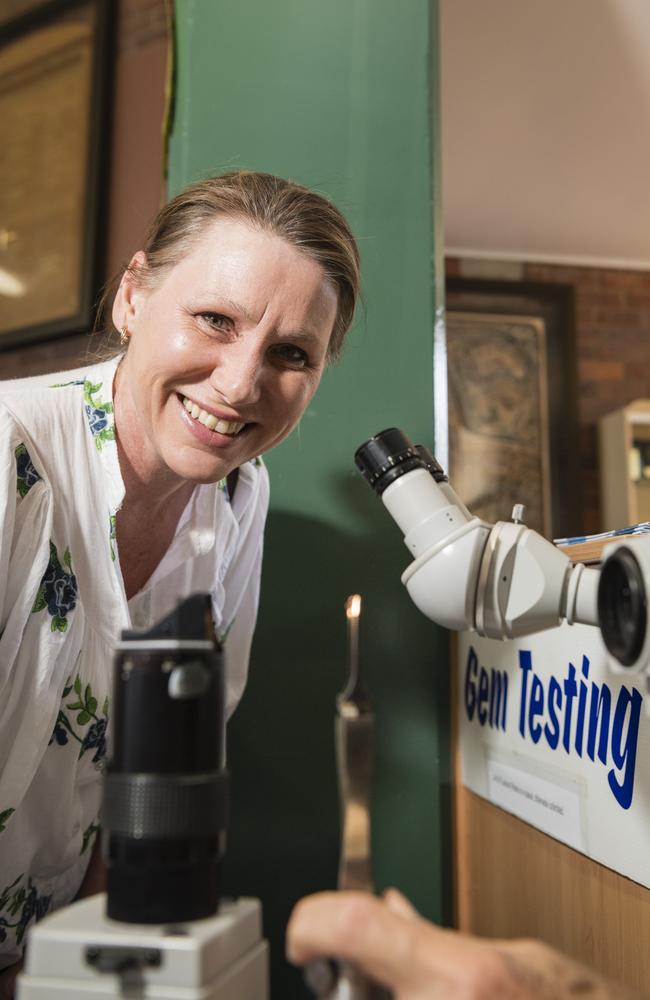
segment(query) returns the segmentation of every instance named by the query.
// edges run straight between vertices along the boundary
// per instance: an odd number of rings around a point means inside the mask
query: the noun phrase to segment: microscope
[[[474,630],[478,635],[504,640],[557,627],[562,621],[598,626],[606,649],[608,665],[614,672],[643,675],[646,693],[650,696],[650,637],[647,595],[650,588],[650,535],[614,541],[605,547],[599,569],[572,563],[563,551],[522,522],[522,510],[515,507],[512,521],[491,525],[472,515],[455,493],[440,465],[428,450],[411,442],[399,429],[390,428],[369,439],[355,452],[355,464],[400,528],[413,559],[401,578],[417,608],[429,619],[452,630]],[[646,709],[650,712],[650,697],[645,697]]]
[[[107,893],[85,898],[51,914],[30,930],[25,970],[17,981],[17,1000],[86,1000],[91,997],[205,1000],[265,1000],[268,996],[268,946],[262,938],[260,903],[253,899],[223,900],[220,883],[221,863],[225,852],[228,780],[225,765],[224,670],[222,650],[214,637],[209,596],[198,594],[188,598],[149,632],[124,631],[115,652],[111,758],[105,775],[102,811],[103,850],[107,871]]]

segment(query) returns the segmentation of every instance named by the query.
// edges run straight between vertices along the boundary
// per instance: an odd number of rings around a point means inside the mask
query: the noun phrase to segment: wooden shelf
[[[615,542],[629,542],[634,545],[640,538],[648,536],[640,533],[639,534],[623,535],[612,538],[589,540],[571,545],[557,546],[575,563],[581,562],[591,564],[600,562],[603,550],[606,546]]]
[[[625,407],[601,418],[598,425],[601,493],[603,530],[610,530],[650,519],[650,495],[646,487],[647,480],[633,480],[630,474],[630,457],[634,441],[650,442],[650,399],[639,399],[630,403]]]

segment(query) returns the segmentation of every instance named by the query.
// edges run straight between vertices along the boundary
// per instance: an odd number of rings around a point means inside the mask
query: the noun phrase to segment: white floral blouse
[[[225,483],[197,486],[180,520],[170,548],[144,588],[127,603],[115,538],[115,519],[124,495],[113,425],[112,388],[119,357],[83,370],[0,383],[0,969],[19,959],[29,923],[72,900],[80,887],[97,831],[101,792],[100,777],[108,739],[113,646],[122,628],[147,627],[172,610],[179,599],[198,591],[211,592],[215,628],[225,644],[228,711],[232,712],[243,691],[258,603],[263,531],[268,503],[268,476],[259,459],[242,466],[232,504]]]

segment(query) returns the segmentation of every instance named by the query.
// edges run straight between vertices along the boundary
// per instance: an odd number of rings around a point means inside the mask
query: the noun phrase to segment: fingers
[[[383,899],[386,905],[391,912],[408,920],[417,920],[422,919],[417,911],[404,895],[394,888],[389,888],[383,894]]]
[[[290,961],[301,964],[323,956],[350,962],[369,978],[392,990],[400,1000],[465,1000],[469,997],[526,1000],[541,996],[567,1000],[577,992],[589,991],[589,996],[623,1000],[623,994],[572,961],[538,942],[481,940],[440,928],[420,917],[408,901],[396,890],[389,890],[383,900],[363,893],[324,893],[301,900],[292,914],[287,933],[287,952]]]
[[[303,964],[317,957],[327,956],[351,961],[369,977],[394,990],[415,989],[421,981],[421,971],[416,960],[418,936],[414,921],[419,920],[415,911],[400,894],[393,890],[390,894],[391,904],[364,893],[321,893],[303,900],[297,905],[291,917],[287,931],[287,953],[289,960],[297,964]]]

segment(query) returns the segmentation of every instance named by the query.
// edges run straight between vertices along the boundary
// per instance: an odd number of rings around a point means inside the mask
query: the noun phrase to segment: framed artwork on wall
[[[473,513],[491,523],[509,518],[514,502],[523,503],[526,508],[526,524],[547,536],[552,532],[550,486],[545,328],[540,318],[457,312],[449,314],[447,332],[449,379],[449,429],[450,477],[455,489]]]
[[[452,484],[472,512],[490,522],[509,519],[515,502],[526,505],[525,524],[551,538],[580,532],[580,486],[576,452],[577,424],[574,383],[573,294],[571,288],[468,279],[449,279],[447,286],[447,335],[449,406],[449,473]]]
[[[30,6],[17,18],[0,22],[0,117],[3,139],[0,161],[0,349],[90,330],[93,320],[93,306],[101,283],[105,172],[109,129],[108,106],[111,0],[55,0]]]

